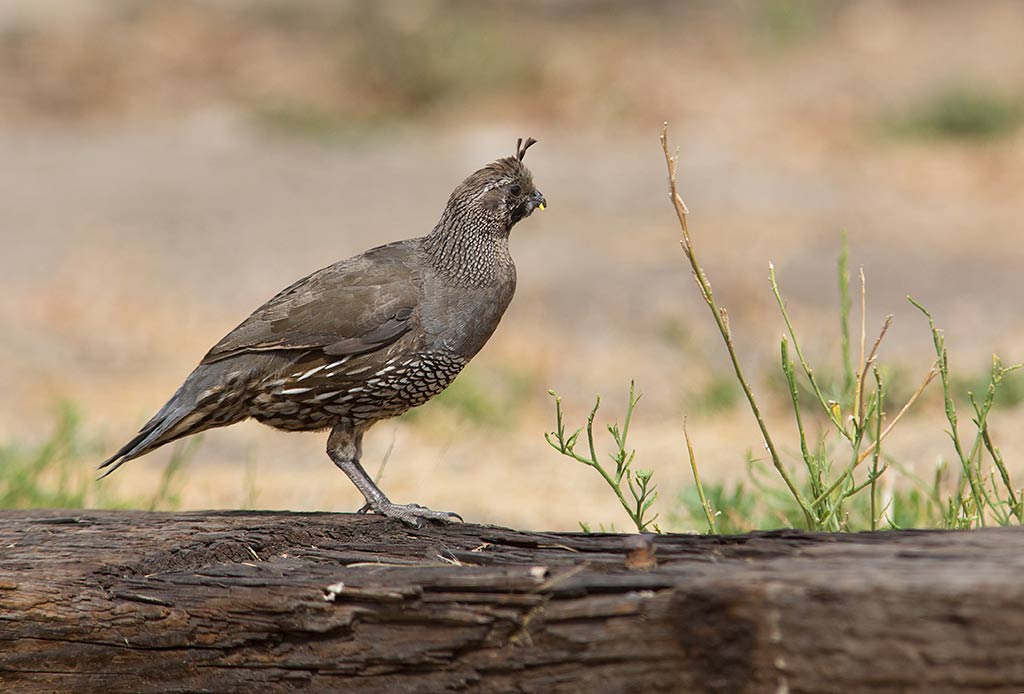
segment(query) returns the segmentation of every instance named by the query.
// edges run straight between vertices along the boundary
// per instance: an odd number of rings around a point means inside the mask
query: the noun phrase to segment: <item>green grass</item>
[[[508,24],[482,13],[471,5],[456,13],[423,13],[407,8],[397,13],[378,2],[355,2],[350,18],[354,30],[344,41],[344,50],[340,51],[341,70],[349,74],[361,90],[374,95],[384,105],[407,114],[429,109],[450,98],[466,98],[518,89],[535,84],[539,78],[539,58],[533,52],[521,50],[523,37]],[[516,15],[512,12],[506,18],[513,23]]]
[[[812,0],[761,0],[755,7],[750,24],[751,35],[757,46],[774,49],[785,49],[797,44],[821,29],[823,22],[823,7]]]
[[[172,509],[178,506],[178,487],[181,471],[196,443],[184,443],[178,446],[163,473],[155,493],[147,498],[125,498],[110,492],[110,484],[96,483],[96,466],[103,456],[100,445],[82,432],[80,418],[76,410],[65,403],[57,409],[53,433],[39,445],[29,446],[8,442],[0,445],[0,508],[13,509],[36,508],[127,508]]]
[[[797,440],[778,446],[736,353],[727,311],[718,304],[708,277],[700,263],[687,225],[688,211],[676,188],[677,158],[670,153],[666,130],[661,134],[671,195],[682,233],[682,246],[702,297],[712,315],[732,365],[731,376],[746,401],[762,435],[767,459],[756,459],[748,453],[747,480],[731,484],[702,484],[697,456],[684,424],[684,432],[694,483],[679,494],[665,515],[674,526],[700,526],[714,534],[783,527],[835,532],[914,527],[971,528],[993,525],[1020,525],[1024,520],[1024,490],[1015,487],[988,425],[988,417],[1003,390],[1012,404],[1018,401],[1020,385],[1015,373],[1022,365],[1005,366],[994,356],[986,379],[964,393],[952,373],[943,336],[930,312],[908,296],[908,300],[925,317],[936,361],[921,366],[921,384],[895,401],[892,390],[885,379],[894,372],[879,365],[879,351],[893,318],[889,315],[871,340],[865,318],[867,301],[863,268],[859,274],[859,302],[853,300],[845,234],[836,266],[840,298],[836,321],[841,364],[827,371],[839,375],[824,381],[803,350],[772,263],[768,263],[768,278],[785,330],[777,351],[781,374],[778,388],[787,394]],[[626,452],[625,435],[636,404],[631,390],[622,433],[610,427],[616,445],[614,474],[600,464],[593,438],[594,407],[585,427],[567,435],[560,401],[556,399],[557,430],[546,435],[549,443],[562,454],[594,468],[605,480],[638,530],[657,529],[652,469],[644,471],[643,487],[633,482],[635,451]],[[941,385],[951,451],[930,480],[918,479],[885,451],[885,439],[926,388],[936,379]],[[575,445],[583,430],[587,433],[588,453],[579,454]],[[970,406],[970,425],[959,420],[966,402]],[[853,326],[854,304],[858,304],[859,325]],[[623,480],[634,499],[624,493]]]
[[[703,415],[712,415],[724,412],[730,411],[740,404],[742,391],[731,378],[715,373],[705,385],[698,391],[685,398],[685,406],[688,411],[701,413]]]
[[[895,136],[907,138],[936,138],[970,140],[987,140],[1010,134],[1019,126],[1024,115],[1019,101],[979,86],[954,85],[946,87],[917,104],[911,106],[903,113],[886,115],[883,119],[883,128]]]
[[[271,14],[257,12],[254,16],[278,29],[288,25],[306,41],[314,42],[330,61],[331,85],[311,101],[279,99],[269,103],[256,97],[244,100],[256,123],[272,132],[324,142],[347,142],[352,144],[369,135],[385,133],[410,120],[438,114],[452,103],[481,103],[541,86],[541,56],[530,48],[532,39],[517,28],[517,10],[466,4],[456,12],[418,3],[381,3],[370,0],[326,5],[316,13],[324,15],[312,26],[308,12],[303,17],[283,6]]]
[[[371,119],[360,120],[352,117],[347,117],[329,108],[305,103],[280,101],[272,103],[255,103],[248,106],[249,112],[257,126],[274,133],[312,140],[322,143],[353,142],[377,128],[377,123]],[[379,125],[385,128],[385,123]]]

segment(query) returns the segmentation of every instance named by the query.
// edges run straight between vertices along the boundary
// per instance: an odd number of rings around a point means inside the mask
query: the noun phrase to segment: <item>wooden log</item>
[[[4,511],[0,518],[0,692],[21,692],[450,692],[791,692],[1024,692],[1024,531],[998,529],[967,532],[914,531],[835,535],[783,531],[728,537],[673,535],[654,537],[656,567],[636,536],[523,532],[468,524],[418,530],[372,516],[256,512],[192,513]]]

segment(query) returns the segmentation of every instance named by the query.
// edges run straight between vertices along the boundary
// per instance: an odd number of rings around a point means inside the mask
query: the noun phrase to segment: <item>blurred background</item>
[[[1024,226],[1024,5],[1014,0],[985,2],[716,2],[525,0],[514,3],[305,0],[5,0],[0,6],[0,440],[0,492],[10,492],[16,461],[46,453],[71,462],[39,476],[38,496],[7,498],[7,503],[67,504],[69,489],[83,505],[144,505],[154,497],[180,508],[356,509],[362,499],[325,456],[323,434],[284,434],[251,423],[206,433],[174,481],[165,476],[171,447],[132,463],[95,488],[92,469],[158,409],[212,344],[281,287],[318,268],[378,244],[430,232],[452,187],[478,167],[512,152],[517,136],[538,138],[527,160],[551,207],[515,228],[512,244],[520,278],[517,297],[493,340],[440,400],[371,431],[363,460],[372,473],[387,459],[381,485],[393,500],[458,511],[469,521],[570,530],[580,521],[623,524],[625,517],[596,474],[550,450],[542,435],[555,425],[550,388],[562,395],[570,423],[582,423],[597,393],[603,397],[599,423],[621,418],[631,379],[643,393],[629,434],[639,467],[654,468],[665,507],[691,477],[681,430],[686,416],[705,480],[739,478],[763,446],[679,246],[657,134],[666,120],[681,157],[680,183],[695,244],[720,303],[728,308],[739,353],[792,462],[796,444],[777,355],[783,324],[766,280],[772,260],[805,352],[826,381],[840,372],[837,264],[842,229],[848,232],[851,269],[865,268],[870,336],[889,312],[896,316],[881,355],[895,404],[910,395],[935,358],[926,320],[904,300],[908,293],[930,308],[946,335],[956,382],[965,391],[983,386],[995,351],[1007,362],[1024,360]],[[934,384],[890,439],[889,452],[922,477],[953,455]],[[1023,385],[1009,380],[990,423],[1011,469],[1024,473]]]

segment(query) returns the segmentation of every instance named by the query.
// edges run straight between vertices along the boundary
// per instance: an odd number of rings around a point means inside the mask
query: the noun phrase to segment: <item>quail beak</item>
[[[546,208],[547,204],[546,199],[540,191],[535,191],[533,195],[527,201],[528,214],[532,213],[533,209],[538,209],[542,211]]]

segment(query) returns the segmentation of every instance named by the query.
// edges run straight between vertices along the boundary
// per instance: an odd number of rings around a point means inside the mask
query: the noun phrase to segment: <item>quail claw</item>
[[[396,518],[413,527],[423,527],[424,521],[435,521],[446,524],[456,521],[465,522],[459,514],[441,511],[435,511],[417,504],[394,504],[389,502],[372,508],[372,512],[391,518]]]

